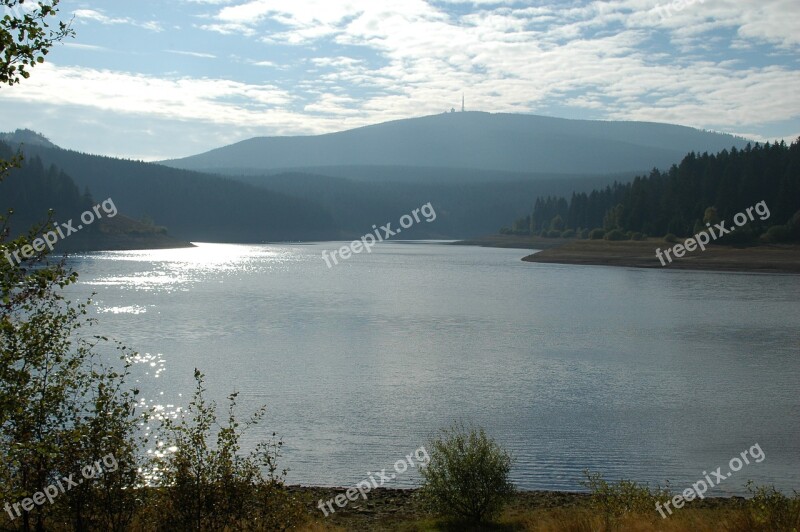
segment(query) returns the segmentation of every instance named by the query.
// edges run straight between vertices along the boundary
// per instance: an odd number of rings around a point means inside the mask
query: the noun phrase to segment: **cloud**
[[[13,96],[3,92],[0,98],[99,109],[103,112],[256,130],[268,135],[322,133],[388,120],[441,112],[459,104],[464,91],[468,109],[676,123],[715,130],[763,132],[791,132],[800,129],[800,72],[798,68],[800,3],[795,0],[744,2],[737,0],[681,1],[682,10],[675,9],[675,0],[576,0],[572,2],[499,0],[181,0],[178,4],[181,18],[186,10],[198,22],[175,35],[182,48],[208,50],[214,53],[173,49],[171,44],[136,52],[157,55],[159,50],[199,58],[235,58],[236,69],[220,63],[186,62],[185,69],[165,77],[157,60],[149,73],[94,68],[45,65]],[[75,18],[88,23],[147,25],[100,10],[79,9]],[[172,24],[165,9],[164,27]]]
[[[179,77],[170,79],[153,77],[139,74],[75,67],[61,67],[46,63],[37,68],[37,73],[26,84],[23,90],[2,92],[3,99],[69,105],[79,105],[123,113],[156,115],[174,119],[205,121],[233,125],[269,122],[265,119],[294,100],[290,93],[269,85],[255,85],[221,79]]]
[[[79,9],[72,12],[75,19],[79,21],[90,21],[99,23],[105,25],[112,25],[123,24],[137,26],[155,32],[160,32],[164,29],[158,21],[153,21],[139,22],[127,17],[110,17],[99,11],[91,9]]]
[[[200,58],[216,59],[218,57],[214,54],[206,53],[189,51],[177,50],[164,50],[168,53],[193,57]]]
[[[79,20],[87,20],[97,22],[104,25],[121,24],[131,24],[132,20],[128,18],[118,18],[110,17],[98,11],[90,9],[78,9],[73,12],[74,17]]]
[[[86,44],[70,42],[65,42],[61,44],[68,48],[83,50],[96,51],[109,51],[110,49],[102,46]]]

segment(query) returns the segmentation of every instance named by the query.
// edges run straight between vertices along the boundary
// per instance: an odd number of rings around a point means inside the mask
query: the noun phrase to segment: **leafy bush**
[[[584,470],[586,480],[581,483],[591,491],[590,505],[596,511],[602,514],[605,522],[605,529],[610,530],[614,528],[618,519],[630,515],[644,515],[652,518],[660,517],[656,509],[656,503],[665,504],[671,497],[671,492],[666,488],[656,487],[652,492],[647,484],[641,484],[628,480],[623,480],[610,484],[604,480],[601,473]]]
[[[604,239],[610,241],[622,241],[630,239],[625,233],[618,229],[615,229],[610,231],[605,234]]]
[[[512,460],[511,456],[481,429],[466,428],[460,423],[442,431],[442,435],[429,443],[430,463],[420,471],[424,480],[419,495],[424,505],[438,514],[477,523],[487,520],[498,514],[514,492],[509,476]]]
[[[797,211],[787,223],[786,225],[790,232],[791,240],[800,240],[800,211]]]
[[[230,395],[227,425],[218,426],[216,404],[205,400],[204,376],[195,369],[197,386],[193,399],[184,415],[176,421],[166,417],[161,418],[159,450],[156,454],[155,467],[159,489],[152,509],[151,528],[160,530],[286,530],[293,527],[302,520],[302,507],[287,492],[284,485],[286,470],[279,471],[277,463],[283,443],[280,439],[259,443],[248,456],[240,456],[240,440],[244,431],[260,422],[266,412],[263,407],[241,426],[235,417],[236,393]],[[215,435],[216,445],[209,443]]]
[[[677,243],[678,239],[676,235],[672,233],[667,233],[664,237],[664,241],[668,243]]]
[[[714,242],[726,245],[751,245],[757,242],[759,234],[751,225],[746,225],[741,227],[737,227],[735,231],[719,238]]]
[[[570,229],[561,233],[560,237],[563,238],[575,238],[576,234],[575,230]]]
[[[582,229],[579,234],[579,238],[584,239],[588,239],[590,234],[590,230],[588,229]]]
[[[769,228],[765,233],[761,235],[760,240],[769,243],[776,243],[791,241],[791,232],[788,226],[782,225],[777,225]]]
[[[119,362],[100,355],[96,348],[109,343],[106,338],[92,336],[89,329],[95,322],[87,317],[92,302],[73,303],[66,299],[64,289],[77,280],[77,274],[67,269],[63,262],[49,263],[46,249],[18,265],[0,261],[0,464],[0,500],[15,502],[32,496],[61,475],[79,473],[105,456],[115,457],[116,468],[69,491],[52,504],[39,505],[17,517],[22,529],[47,529],[58,523],[70,522],[80,529],[92,528],[117,530],[126,526],[136,506],[134,489],[138,484],[138,454],[141,442],[137,439],[136,390],[127,387],[132,354],[118,345]],[[41,226],[9,242],[7,235],[8,217],[0,215],[0,252],[29,245],[46,226]]]
[[[603,239],[605,235],[605,231],[603,229],[599,228],[595,228],[589,233],[588,238],[592,240],[601,240]]]
[[[638,241],[642,241],[646,239],[645,235],[643,233],[637,232],[633,232],[630,237],[631,240]]]
[[[747,485],[748,491],[754,496],[748,501],[747,512],[747,525],[750,530],[757,532],[764,531],[795,531],[800,530],[800,494],[794,492],[794,497],[790,498],[779,492],[773,487],[755,487],[751,480]]]
[[[547,237],[550,238],[560,238],[562,233],[560,230],[551,230],[547,232]]]
[[[551,220],[550,227],[552,229],[560,232],[564,230],[564,222],[561,216],[557,215]]]

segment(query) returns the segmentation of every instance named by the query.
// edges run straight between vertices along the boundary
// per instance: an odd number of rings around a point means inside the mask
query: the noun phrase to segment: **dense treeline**
[[[11,220],[18,232],[27,231],[32,225],[44,223],[48,216],[48,211],[52,209],[54,219],[64,220],[78,216],[85,210],[92,207],[93,201],[88,189],[81,193],[72,178],[62,170],[53,165],[46,167],[38,156],[23,160],[20,167],[12,171],[0,185],[0,212],[6,213],[9,209],[14,209],[14,215]],[[8,160],[14,155],[7,145],[0,143],[0,159]]]
[[[771,215],[765,221],[758,218],[736,233],[736,241],[752,240],[770,230],[769,240],[778,241],[798,237],[793,218],[800,208],[800,138],[789,146],[784,143],[747,145],[742,151],[735,148],[715,154],[691,154],[665,172],[654,169],[649,176],[638,176],[631,183],[618,184],[588,193],[573,193],[569,201],[558,197],[540,197],[535,200],[532,214],[514,222],[512,228],[502,229],[505,233],[592,237],[613,232],[631,237],[674,235],[683,237],[692,235],[706,227],[706,223],[732,220],[736,214],[762,201],[768,206]]]
[[[196,241],[251,242],[326,239],[339,237],[339,231],[331,215],[317,204],[222,177],[175,169],[156,164],[85,154],[58,148],[29,144],[22,147],[26,158],[38,156],[47,164],[53,164],[69,173],[80,187],[88,186],[96,197],[113,198],[120,211],[136,219],[153,219],[159,224],[166,226],[172,235],[185,240]]]

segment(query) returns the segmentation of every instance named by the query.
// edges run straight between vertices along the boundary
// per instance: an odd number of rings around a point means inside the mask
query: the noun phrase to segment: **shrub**
[[[668,243],[677,243],[678,239],[676,235],[672,233],[667,233],[664,237],[664,241]]]
[[[800,530],[800,494],[795,492],[793,499],[779,492],[773,487],[755,487],[750,480],[747,485],[748,490],[753,496],[748,502],[746,519],[749,530],[755,531]]]
[[[791,240],[791,232],[788,226],[782,225],[777,225],[769,228],[760,238],[763,242],[774,243],[785,242]]]
[[[800,240],[800,211],[797,211],[787,223],[786,225],[789,229],[793,240]]]
[[[614,528],[614,523],[619,519],[628,515],[645,515],[653,518],[660,517],[656,509],[656,503],[665,504],[671,497],[670,491],[666,488],[656,487],[652,492],[647,484],[641,484],[628,480],[621,480],[616,483],[610,484],[604,480],[601,473],[584,470],[586,480],[581,483],[591,491],[590,505],[596,511],[602,514],[605,522],[605,529],[610,530]]]
[[[604,239],[610,241],[621,241],[630,239],[625,233],[620,230],[614,229],[605,234]]]
[[[105,338],[91,335],[90,301],[74,303],[67,299],[68,287],[76,282],[78,276],[62,262],[50,263],[46,249],[16,265],[4,260],[0,264],[0,464],[0,501],[17,501],[41,490],[65,474],[82,473],[84,468],[105,457],[113,458],[114,469],[66,492],[53,504],[40,504],[16,518],[22,530],[50,530],[59,523],[72,522],[77,529],[119,530],[127,525],[137,505],[134,489],[138,484],[140,440],[136,437],[139,420],[136,415],[137,391],[128,384],[133,353],[117,344],[118,361],[111,356],[112,344]],[[24,247],[43,233],[44,224],[11,241],[7,239],[8,218],[0,214],[0,250]]]
[[[562,233],[560,230],[552,230],[548,231],[547,236],[549,238],[560,238]]]
[[[241,436],[246,429],[260,422],[266,412],[263,407],[242,424],[236,420],[235,411],[237,393],[230,394],[227,424],[218,423],[215,403],[206,402],[203,375],[195,369],[197,387],[193,399],[184,415],[175,420],[165,417],[161,419],[159,451],[155,460],[159,488],[150,518],[154,530],[287,530],[302,521],[302,508],[287,492],[284,485],[286,470],[279,471],[277,463],[283,443],[279,440],[258,443],[249,455],[243,456],[239,453]],[[215,445],[211,443],[212,438],[216,439]]]
[[[715,242],[726,245],[751,245],[757,241],[759,236],[752,226],[746,225],[741,227],[737,227],[734,232],[718,238]]]
[[[637,232],[633,232],[631,235],[630,239],[636,241],[642,241],[646,239],[645,235],[643,233]]]
[[[579,238],[584,239],[588,239],[590,234],[590,230],[588,229],[582,229],[579,234]]]
[[[588,238],[592,240],[601,240],[603,239],[605,235],[605,231],[603,229],[597,228],[595,229],[594,229],[588,234]]]
[[[569,229],[561,233],[560,237],[563,238],[575,238],[576,234],[577,233],[573,230]]]
[[[438,514],[477,523],[490,519],[499,513],[515,490],[508,478],[512,462],[511,456],[481,429],[466,428],[460,423],[442,431],[442,435],[429,443],[430,463],[420,471],[424,480],[419,495],[424,505]]]

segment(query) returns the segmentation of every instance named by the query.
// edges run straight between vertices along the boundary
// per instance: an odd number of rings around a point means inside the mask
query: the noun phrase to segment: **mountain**
[[[156,164],[91,155],[38,144],[22,144],[22,150],[27,158],[39,157],[44,165],[54,165],[68,173],[80,190],[88,187],[96,199],[112,198],[120,210],[135,219],[151,219],[168,228],[171,235],[187,241],[230,242],[251,242],[332,239],[341,235],[329,213],[315,203],[222,177],[174,169]]]
[[[187,158],[165,161],[164,165],[189,170],[223,172],[228,174],[339,167],[385,167],[461,169],[532,174],[602,174],[648,171],[654,167],[666,168],[678,162],[689,152],[716,152],[733,146],[744,147],[747,141],[730,135],[702,131],[688,127],[656,123],[574,120],[530,115],[467,112],[443,114],[389,122],[335,133],[313,136],[269,137],[254,138]]]
[[[12,146],[23,145],[39,146],[52,148],[56,148],[58,147],[43,135],[34,131],[26,129],[17,129],[16,131],[7,133],[0,133],[0,141]]]
[[[511,219],[530,215],[536,196],[566,196],[629,181],[637,174],[677,163],[689,152],[717,151],[746,143],[736,137],[665,124],[569,120],[536,116],[467,112],[433,116],[385,123],[332,134],[306,137],[256,138],[186,159],[155,164],[93,156],[65,150],[32,140],[44,137],[17,131],[12,138],[23,145],[25,152],[68,171],[80,187],[88,186],[96,197],[113,197],[131,217],[155,219],[178,238],[194,241],[252,242],[266,241],[351,239],[369,232],[373,224],[396,223],[400,216],[430,202],[437,209],[437,223],[418,224],[403,233],[404,238],[466,238],[492,233]]]

